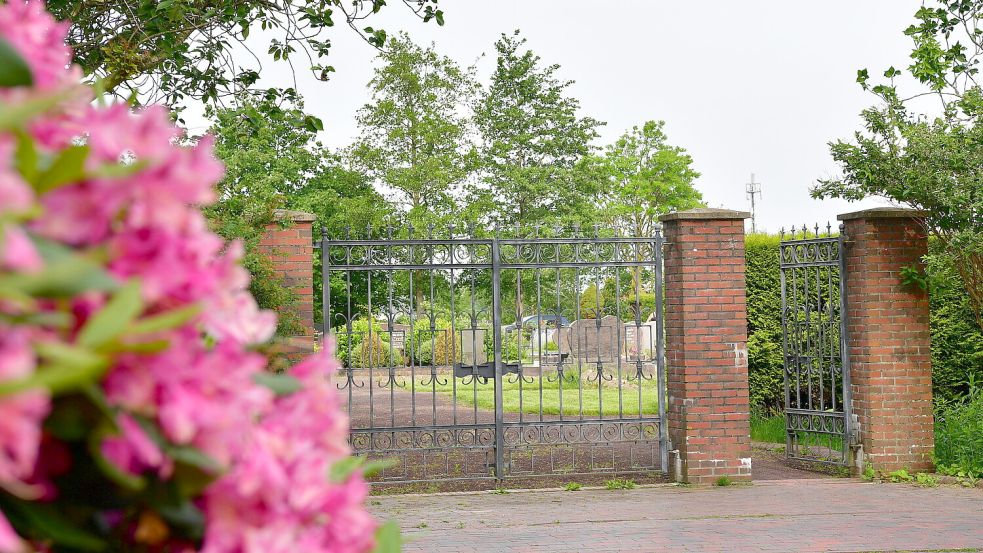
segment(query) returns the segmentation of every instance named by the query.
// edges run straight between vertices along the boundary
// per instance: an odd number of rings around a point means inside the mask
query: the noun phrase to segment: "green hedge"
[[[748,312],[748,337],[750,394],[752,406],[759,410],[778,410],[783,401],[780,293],[780,276],[778,252],[779,237],[775,235],[754,234],[746,237]],[[931,316],[933,383],[934,393],[940,402],[960,397],[969,392],[969,382],[983,382],[983,336],[969,307],[968,298],[958,277],[940,256],[935,256],[930,267],[933,286],[930,296]],[[934,252],[935,246],[933,242],[930,247]]]

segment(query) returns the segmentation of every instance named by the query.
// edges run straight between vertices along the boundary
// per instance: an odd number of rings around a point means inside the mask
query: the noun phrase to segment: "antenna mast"
[[[750,178],[750,182],[746,183],[746,190],[747,196],[750,201],[751,211],[751,232],[756,234],[756,197],[761,198],[761,183],[755,182],[755,176],[753,172]]]

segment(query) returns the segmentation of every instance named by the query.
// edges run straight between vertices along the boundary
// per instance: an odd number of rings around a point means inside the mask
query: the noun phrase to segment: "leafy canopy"
[[[983,94],[977,80],[983,40],[980,18],[983,14],[983,0],[942,0],[922,7],[915,14],[917,22],[904,31],[914,41],[907,72],[921,85],[916,93],[906,96],[901,93],[903,71],[892,67],[883,72],[884,80],[873,85],[868,70],[858,71],[858,82],[879,98],[880,104],[863,111],[864,128],[856,133],[852,141],[841,141],[831,144],[831,153],[844,172],[841,178],[820,181],[813,191],[814,197],[837,197],[855,200],[871,196],[879,196],[924,211],[927,229],[940,240],[942,247],[939,253],[948,257],[963,281],[979,321],[983,321],[983,182],[983,128],[979,123],[983,109]],[[925,101],[934,100],[928,113],[922,113]]]
[[[144,101],[175,106],[187,98],[211,103],[256,87],[265,62],[285,62],[291,69],[308,68],[319,80],[327,80],[334,68],[324,62],[331,49],[330,29],[339,23],[348,26],[378,48],[386,43],[387,31],[364,24],[387,6],[386,0],[124,0],[109,2],[102,0],[50,0],[47,7],[58,19],[72,19],[67,41],[74,51],[75,59],[87,75],[102,80],[101,87],[122,96],[139,94]],[[400,0],[402,4],[423,20],[443,25],[444,17],[435,0]],[[291,88],[281,87],[267,90],[271,96],[292,96],[296,92]],[[251,31],[258,31],[263,35],[249,40]],[[253,51],[265,42],[265,50]]]
[[[495,44],[497,63],[489,85],[475,106],[475,122],[479,135],[483,169],[483,186],[471,189],[475,201],[484,204],[492,222],[507,225],[529,225],[593,220],[599,192],[597,179],[585,178],[575,170],[578,161],[595,150],[591,142],[598,137],[597,128],[604,123],[590,117],[578,117],[579,101],[567,93],[572,82],[557,79],[558,65],[542,66],[540,58],[525,47],[526,40],[517,31],[511,35],[503,34]]]

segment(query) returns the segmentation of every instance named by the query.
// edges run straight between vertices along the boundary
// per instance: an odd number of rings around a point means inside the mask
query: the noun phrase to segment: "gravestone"
[[[406,338],[410,331],[410,326],[403,324],[393,324],[391,329],[390,340],[390,345],[395,349],[403,353],[405,353]]]
[[[486,333],[486,329],[463,329],[460,331],[461,335],[461,356],[462,360],[461,364],[465,366],[472,366],[481,365],[487,363],[488,359],[484,345]]]
[[[614,362],[622,355],[624,344],[624,335],[618,330],[622,323],[620,319],[612,315],[608,315],[599,320],[593,319],[582,319],[575,321],[571,324],[570,341],[570,348],[573,356],[587,361]]]
[[[654,320],[637,326],[633,323],[626,324],[624,333],[625,339],[625,358],[629,361],[648,361],[654,359],[656,346],[656,340],[657,324]]]

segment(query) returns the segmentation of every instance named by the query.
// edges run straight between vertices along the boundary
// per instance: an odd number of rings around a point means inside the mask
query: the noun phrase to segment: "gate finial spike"
[[[427,225],[428,233],[428,238],[431,239],[433,238],[434,223],[430,223]]]
[[[784,238],[785,234],[785,229],[783,225],[780,230],[780,241],[785,239]]]
[[[321,232],[321,239],[323,240],[327,240],[327,226],[322,224],[320,228]]]
[[[344,228],[344,231],[346,239],[350,239],[351,237],[351,226],[347,224]]]
[[[454,235],[455,226],[453,222],[449,223],[448,222],[447,229],[448,227],[449,238],[453,239]]]
[[[832,226],[830,222],[827,222],[827,238],[831,237],[832,235]]]
[[[820,235],[819,231],[820,227],[818,222],[816,222],[815,225],[814,230],[816,239],[817,237],[818,239]]]

